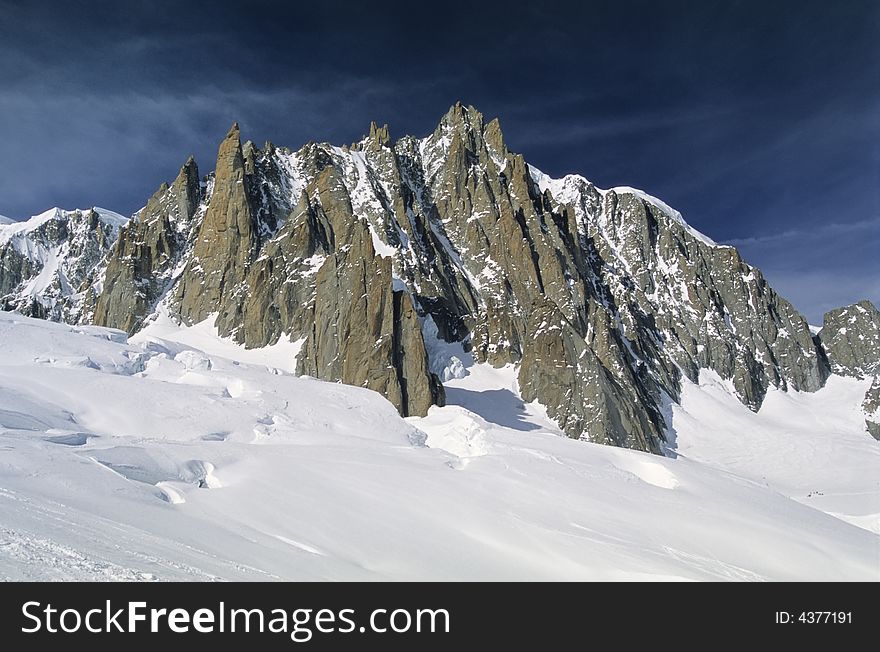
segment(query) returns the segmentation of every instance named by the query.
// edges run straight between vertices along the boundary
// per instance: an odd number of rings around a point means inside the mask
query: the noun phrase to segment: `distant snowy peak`
[[[75,223],[85,221],[95,217],[115,233],[128,222],[129,218],[108,209],[97,207],[85,209],[75,209],[67,210],[58,207],[54,207],[24,221],[16,221],[6,217],[0,216],[0,224],[4,227],[0,232],[0,245],[4,244],[14,238],[34,234],[51,222],[68,222]]]
[[[649,204],[659,209],[681,226],[690,234],[703,243],[709,246],[716,247],[726,245],[720,245],[704,234],[691,226],[685,221],[680,212],[672,208],[667,204],[661,200],[641,190],[625,186],[621,186],[610,189],[618,194],[629,193],[637,196]],[[600,192],[609,192],[600,190]]]
[[[91,210],[93,211],[98,215],[102,222],[113,227],[120,228],[126,224],[131,219],[118,213],[108,209],[95,206]]]
[[[113,211],[99,207],[68,210],[55,207],[25,221],[5,223],[0,227],[0,258],[3,268],[0,278],[0,307],[19,311],[28,315],[59,320],[71,320],[77,315],[83,297],[81,287],[88,277],[106,264],[106,255],[119,236],[120,229],[128,222],[127,218]]]
[[[5,244],[14,239],[19,239],[25,237],[33,233],[51,221],[56,220],[63,219],[66,212],[59,208],[55,207],[31,217],[27,220],[23,221],[11,221],[5,224],[0,231],[0,245]]]
[[[727,245],[720,245],[710,238],[687,223],[679,211],[674,209],[664,202],[642,190],[626,186],[618,186],[608,189],[602,189],[594,186],[590,181],[579,175],[567,175],[561,178],[553,178],[533,166],[529,165],[530,176],[542,192],[549,191],[556,201],[562,204],[575,202],[581,199],[580,190],[585,187],[593,187],[603,196],[610,192],[634,195],[663,213],[702,243],[712,247],[721,247]]]

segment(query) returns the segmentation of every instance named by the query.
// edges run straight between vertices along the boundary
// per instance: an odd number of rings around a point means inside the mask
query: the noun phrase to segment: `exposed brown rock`
[[[139,329],[144,319],[153,311],[158,300],[162,298],[174,280],[171,275],[185,250],[192,231],[192,222],[199,205],[200,189],[198,169],[194,159],[190,156],[170,187],[163,183],[141,212],[122,229],[111,256],[103,280],[103,288],[95,303],[92,320],[97,325],[113,327],[132,333]]]
[[[212,196],[199,229],[192,255],[178,283],[175,294],[177,309],[181,317],[189,323],[201,322],[213,313],[218,313],[215,323],[222,333],[231,333],[240,325],[242,304],[246,298],[244,280],[249,266],[255,255],[256,236],[240,139],[239,128],[237,122],[230,130],[219,149]]]

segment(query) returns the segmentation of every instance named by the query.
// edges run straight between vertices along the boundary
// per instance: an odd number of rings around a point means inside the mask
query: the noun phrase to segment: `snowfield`
[[[0,313],[0,578],[19,580],[541,580],[879,580],[880,572],[880,445],[867,434],[859,407],[867,382],[835,377],[817,394],[771,392],[758,415],[738,403],[724,381],[710,374],[685,387],[682,405],[671,405],[674,435],[667,458],[565,439],[537,405],[524,405],[517,394],[514,370],[477,366],[463,351],[447,369],[448,407],[432,409],[426,418],[402,419],[384,398],[367,390],[294,376],[291,364],[297,341],[254,353],[217,338],[209,324],[183,329],[161,319],[129,341],[122,332],[94,327],[76,327]]]

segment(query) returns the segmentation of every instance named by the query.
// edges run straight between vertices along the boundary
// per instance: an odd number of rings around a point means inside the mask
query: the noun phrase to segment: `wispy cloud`
[[[233,120],[241,123],[244,137],[260,143],[267,140],[296,149],[308,140],[326,140],[340,144],[354,141],[368,132],[368,118],[393,123],[399,111],[396,99],[410,93],[426,93],[436,79],[406,85],[340,74],[325,76],[321,85],[302,82],[278,87],[242,82],[226,85],[207,81],[185,90],[136,86],[106,89],[98,94],[79,86],[56,88],[37,78],[26,88],[0,86],[0,115],[15,117],[14,132],[0,151],[0,169],[10,171],[0,176],[0,212],[22,218],[51,206],[98,203],[126,213],[140,207],[162,180],[171,179],[187,156],[193,153],[205,173],[213,168],[216,146]]]
[[[824,313],[832,309],[867,299],[880,307],[880,272],[874,271],[858,274],[831,268],[817,267],[813,269],[793,273],[789,271],[770,269],[763,270],[766,277],[777,291],[791,302],[808,320],[812,324],[821,325]]]
[[[797,228],[771,233],[724,240],[724,244],[728,244],[739,247],[775,245],[798,240],[824,238],[831,236],[848,235],[854,235],[865,232],[880,232],[880,217],[862,220],[847,223],[833,222],[821,224],[809,229]]]
[[[584,112],[569,122],[564,123],[548,120],[545,112],[539,120],[532,119],[518,140],[524,146],[536,144],[581,143],[594,140],[638,136],[651,131],[684,127],[701,128],[703,123],[726,119],[754,108],[757,100],[719,105],[707,104],[695,107],[667,106],[660,109],[637,111],[621,115],[609,115],[605,112],[599,113]]]

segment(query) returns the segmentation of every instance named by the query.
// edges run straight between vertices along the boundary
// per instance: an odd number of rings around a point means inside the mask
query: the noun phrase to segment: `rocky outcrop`
[[[680,368],[695,381],[700,368],[711,368],[732,381],[744,403],[758,410],[769,385],[811,391],[821,387],[829,372],[803,317],[769,287],[759,271],[744,263],[734,248],[718,246],[688,227],[677,213],[649,195],[628,188],[600,191],[580,176],[551,180],[506,149],[498,120],[486,124],[474,108],[454,105],[434,133],[415,147],[400,141],[396,148],[405,153],[417,150],[425,188],[411,182],[424,214],[438,216],[435,227],[451,244],[445,253],[453,270],[459,272],[476,304],[453,303],[454,315],[469,328],[476,357],[494,364],[520,363],[520,387],[527,397],[541,401],[570,435],[657,451],[664,434],[659,408],[663,395],[678,396]],[[587,393],[611,394],[602,416],[591,413],[599,404],[595,396],[571,399],[568,379],[537,371],[538,367],[572,368],[571,352],[579,350],[579,338],[594,355],[586,355],[579,376]],[[527,316],[537,298],[564,319],[567,344],[550,345],[545,337],[535,337],[537,325]],[[626,406],[640,418],[624,418]],[[431,313],[439,325],[444,316]],[[422,303],[430,312],[431,299]]]
[[[880,376],[874,376],[872,383],[867,391],[862,404],[862,408],[865,415],[866,427],[868,431],[875,439],[880,440]]]
[[[823,327],[819,333],[820,340],[833,371],[838,374],[862,378],[869,376],[880,375],[880,312],[870,301],[864,300],[855,304],[830,311],[824,315]]]
[[[145,318],[154,311],[157,303],[165,295],[174,279],[173,275],[192,238],[193,224],[201,198],[198,167],[191,157],[181,169],[177,177],[170,186],[163,183],[144,208],[121,230],[103,276],[101,292],[97,296],[90,321],[98,325],[121,329],[133,333],[139,329]]]
[[[177,284],[174,306],[179,316],[189,323],[199,322],[217,312],[216,323],[222,332],[228,333],[238,329],[241,321],[241,306],[246,296],[243,282],[257,249],[259,238],[249,196],[249,180],[245,173],[245,162],[240,139],[239,126],[234,124],[219,148],[212,195],[199,228],[192,254]]]
[[[477,110],[456,103],[428,138],[391,140],[389,129],[372,124],[365,139],[346,148],[311,143],[296,152],[268,144],[261,150],[249,142],[242,148],[236,126],[220,146],[214,186],[189,259],[167,305],[186,322],[200,321],[215,313],[218,330],[249,346],[264,346],[284,335],[304,342],[297,364],[300,372],[382,391],[404,414],[422,414],[443,396],[429,365],[418,321],[430,316],[444,340],[465,342],[479,362],[519,365],[519,384],[526,400],[539,400],[570,436],[658,452],[665,434],[661,402],[678,395],[681,370],[693,379],[706,366],[731,379],[744,403],[757,410],[769,385],[813,391],[822,385],[829,371],[802,317],[729,247],[720,247],[688,228],[679,215],[658,201],[632,189],[599,190],[582,178],[548,179],[507,148],[499,121],[485,122]]]
[[[529,344],[519,369],[518,380],[521,393],[526,401],[539,400],[565,432],[571,437],[658,453],[662,451],[662,434],[663,421],[656,402],[641,393],[643,386],[632,375],[632,370],[621,361],[620,348],[613,330],[607,327],[608,315],[600,305],[592,304],[594,327],[589,329],[590,342],[586,341],[577,328],[565,318],[555,305],[545,300],[537,300],[530,312]]]
[[[695,382],[700,368],[710,368],[733,382],[741,401],[757,411],[769,386],[814,391],[822,386],[829,372],[803,317],[772,290],[758,270],[744,263],[735,248],[717,245],[685,225],[679,214],[654,198],[627,187],[601,192],[578,176],[553,181],[536,172],[536,182],[560,211],[574,213],[582,245],[593,262],[592,285],[600,301],[607,307],[625,337],[632,359],[654,367],[658,381],[673,396],[677,395],[677,367]]]
[[[299,358],[298,372],[329,380],[336,380],[378,391],[396,405],[404,416],[425,415],[432,404],[443,405],[443,390],[439,380],[428,371],[428,361],[418,318],[409,295],[393,289],[390,259],[376,257],[368,230],[364,227],[347,247],[330,254],[317,273],[313,321]]]

